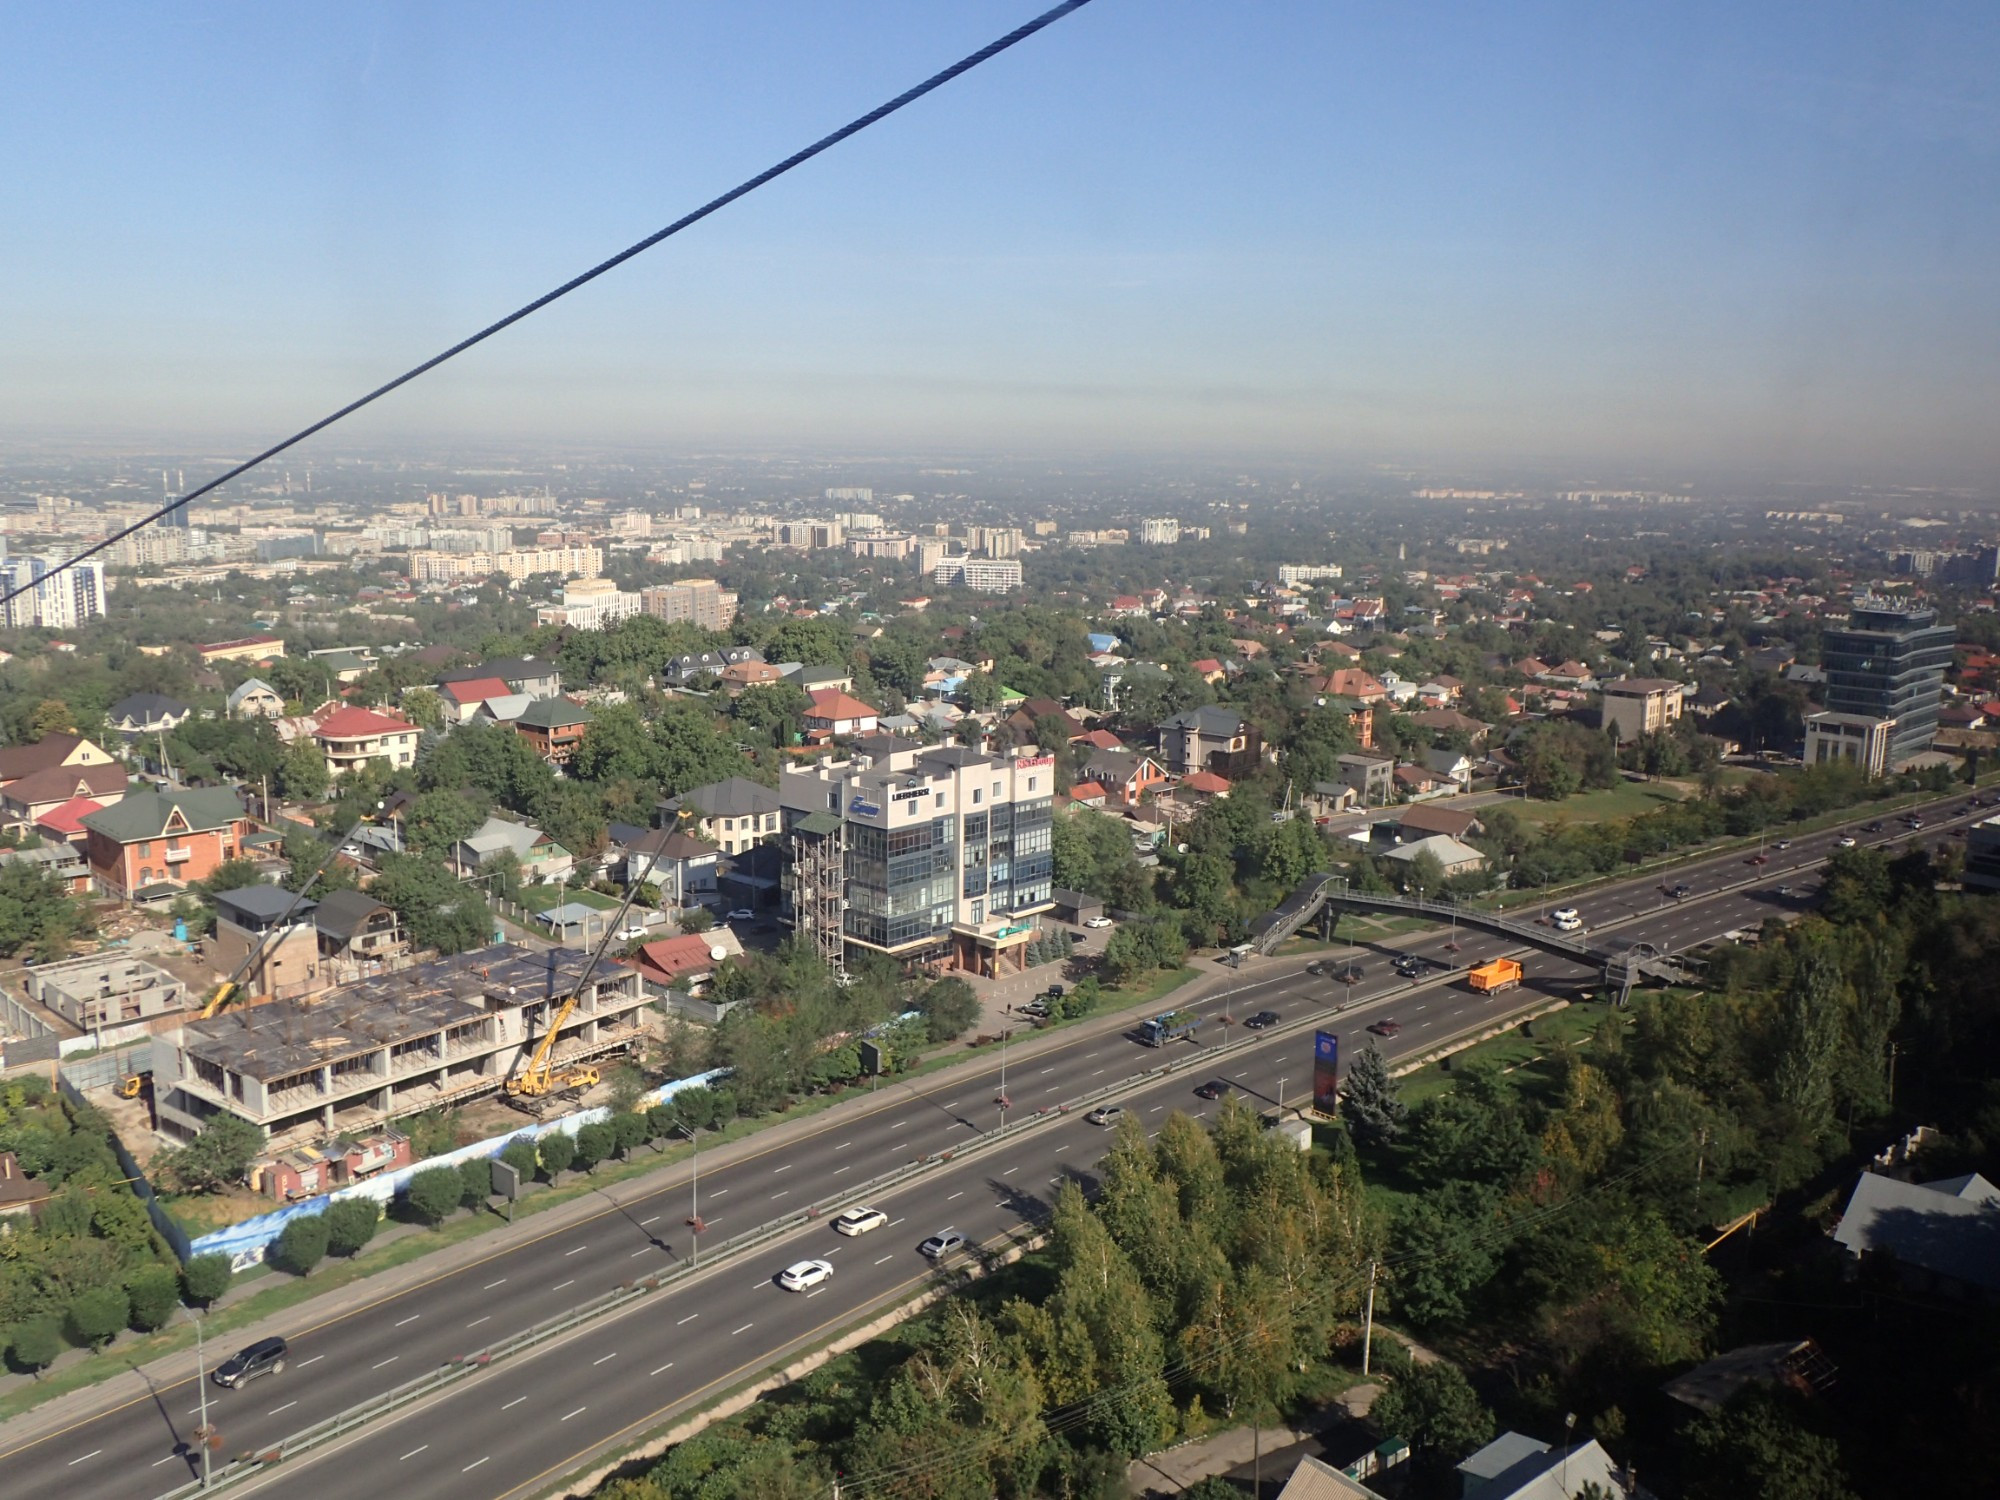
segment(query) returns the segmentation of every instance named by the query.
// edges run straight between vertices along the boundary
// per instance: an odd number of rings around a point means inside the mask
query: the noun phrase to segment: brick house
[[[534,700],[513,722],[514,730],[531,744],[542,759],[553,765],[567,765],[574,757],[594,717],[589,709],[562,697]]]
[[[395,769],[413,765],[420,733],[418,727],[399,717],[358,706],[338,707],[320,718],[312,736],[324,754],[329,775],[336,776],[360,769],[372,760],[382,760]]]
[[[100,894],[129,902],[144,893],[171,891],[211,875],[222,863],[239,855],[250,824],[236,793],[228,787],[128,794],[119,803],[85,815],[81,821],[86,832],[85,854],[94,887]]]

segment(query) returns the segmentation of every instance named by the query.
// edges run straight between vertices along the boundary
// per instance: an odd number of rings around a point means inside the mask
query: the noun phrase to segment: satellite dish
[[[728,949],[720,945],[711,945],[709,949],[709,955],[713,961],[719,963],[727,959],[729,955]]]

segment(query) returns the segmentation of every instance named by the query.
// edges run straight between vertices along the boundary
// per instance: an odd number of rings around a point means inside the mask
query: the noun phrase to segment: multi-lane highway
[[[257,1491],[323,1499],[398,1489],[463,1500],[523,1494],[609,1442],[628,1441],[672,1410],[732,1385],[931,1274],[916,1244],[946,1226],[988,1240],[1039,1218],[1064,1174],[1088,1172],[1105,1135],[1074,1113],[945,1166],[876,1201],[892,1222],[865,1237],[844,1240],[819,1220],[743,1259],[723,1263],[460,1385],[428,1404],[254,1482]],[[688,1176],[678,1168],[626,1189],[622,1203],[578,1224],[523,1237],[415,1288],[353,1305],[294,1335],[286,1372],[234,1391],[210,1390],[209,1411],[229,1454],[250,1451],[687,1254]],[[1274,1009],[1284,1024],[1217,1063],[1216,1074],[1258,1102],[1299,1097],[1311,1083],[1311,1032],[1337,1002],[1361,1000],[1330,1028],[1347,1033],[1384,1018],[1399,1022],[1400,1034],[1380,1044],[1392,1058],[1415,1055],[1540,995],[1574,995],[1597,977],[1582,966],[1544,954],[1527,959],[1530,993],[1494,1001],[1471,994],[1455,976],[1411,984],[1364,950],[1365,978],[1351,989],[1288,962],[1201,1004],[1209,1023],[1196,1042],[1161,1052],[1120,1031],[1082,1031],[1045,1050],[1009,1061],[1006,1086],[1016,1114],[1083,1096],[1177,1057],[1189,1066],[1120,1100],[1152,1127],[1172,1108],[1203,1115],[1218,1107],[1192,1092],[1210,1077],[1197,1049],[1246,1034],[1223,1019]],[[830,1112],[817,1132],[702,1170],[700,1208],[713,1236],[723,1239],[927,1154],[976,1146],[997,1124],[998,1064]],[[60,1491],[74,1500],[141,1500],[187,1481],[198,1400],[190,1379],[16,1446],[0,1425],[0,1492]],[[1802,838],[1755,867],[1738,854],[1603,888],[1575,901],[1590,928],[1680,951],[1809,900],[1839,830]],[[809,1294],[786,1294],[772,1280],[779,1268],[807,1256],[829,1260],[836,1274]],[[1515,950],[1509,940],[1460,928],[1454,965]],[[1445,958],[1441,931],[1397,940],[1406,950]],[[1931,811],[1925,837],[1937,838],[1955,821]],[[1692,894],[1674,901],[1662,887],[1683,882]],[[1868,842],[1905,836],[1894,821]]]

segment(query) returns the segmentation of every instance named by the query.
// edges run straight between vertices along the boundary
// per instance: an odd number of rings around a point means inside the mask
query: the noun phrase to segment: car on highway
[[[776,1276],[779,1286],[788,1291],[801,1292],[821,1284],[829,1279],[833,1273],[833,1265],[823,1260],[804,1260],[787,1267]]]
[[[1680,883],[1673,887],[1671,893],[1672,898],[1676,900],[1684,900],[1694,893],[1691,886],[1685,883]]]
[[[1920,830],[1925,826],[1922,818],[1913,815],[1904,819],[1905,826],[1912,831]]]
[[[726,920],[733,922],[754,920],[756,914],[752,908],[737,908],[729,911],[726,916]]]
[[[884,1211],[870,1207],[855,1207],[843,1212],[832,1221],[832,1226],[837,1233],[850,1237],[862,1235],[887,1224],[888,1216]]]
[[[1197,1087],[1194,1091],[1197,1096],[1205,1100],[1219,1100],[1230,1090],[1230,1084],[1222,1080],[1211,1080]]]
[[[1392,1019],[1383,1019],[1369,1025],[1366,1029],[1372,1034],[1386,1038],[1392,1038],[1400,1033],[1401,1027],[1400,1023]]]
[[[1770,860],[1769,856],[1760,852],[1749,857],[1745,863],[1755,866],[1762,866],[1768,864]]]
[[[1109,927],[1113,925],[1113,919],[1103,916],[1098,916],[1087,919],[1083,924],[1086,928],[1095,930]]]
[[[1402,977],[1414,979],[1420,975],[1425,967],[1420,959],[1406,955],[1397,959],[1392,966],[1395,973]]]
[[[1551,921],[1558,931],[1573,932],[1582,930],[1584,924],[1579,910],[1573,906],[1556,909],[1551,915]]]
[[[965,1247],[967,1243],[967,1237],[954,1229],[947,1229],[931,1236],[919,1245],[919,1252],[927,1258],[936,1261],[941,1261],[950,1254]]]
[[[1278,1023],[1281,1018],[1278,1012],[1267,1010],[1263,1010],[1247,1018],[1244,1023],[1247,1029],[1258,1030],[1265,1029]]]
[[[1787,839],[1780,839],[1775,842],[1773,847],[1777,850],[1782,851],[1788,849],[1791,845],[1791,840]]]
[[[1865,825],[1864,831],[1874,833],[1883,831],[1885,826],[1882,821],[1872,821]]]
[[[1350,985],[1358,983],[1365,977],[1365,967],[1358,963],[1349,963],[1343,967],[1333,971],[1333,977],[1342,982]]]
[[[211,1377],[215,1383],[226,1388],[236,1388],[260,1376],[281,1374],[284,1368],[288,1349],[284,1338],[270,1337],[247,1346],[216,1367]]]
[[[1097,1126],[1108,1127],[1115,1125],[1123,1117],[1125,1112],[1122,1107],[1114,1105],[1105,1105],[1093,1109],[1084,1116],[1086,1122]]]
[[[1855,837],[1851,835],[1843,835],[1837,841],[1837,847],[1842,848],[1852,848],[1857,846],[1857,841]]]
[[[1790,885],[1786,884],[1775,887],[1775,895],[1781,899],[1789,899],[1793,893],[1793,889]]]

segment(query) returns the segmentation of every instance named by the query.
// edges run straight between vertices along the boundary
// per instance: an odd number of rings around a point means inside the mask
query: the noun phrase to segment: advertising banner
[[[1319,1030],[1315,1035],[1313,1085],[1314,1108],[1321,1113],[1330,1116],[1337,1113],[1340,1076],[1338,1035]]]

